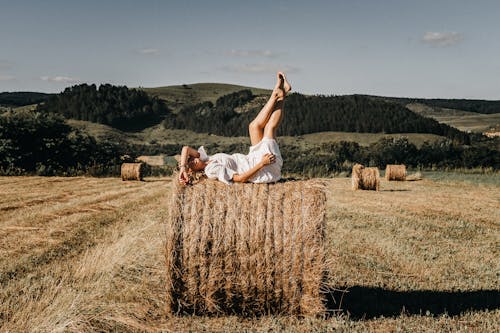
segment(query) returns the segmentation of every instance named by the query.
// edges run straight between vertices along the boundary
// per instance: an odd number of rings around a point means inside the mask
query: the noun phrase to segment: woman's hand
[[[189,182],[189,176],[184,167],[182,167],[179,173],[179,182],[183,185],[187,185]]]
[[[267,165],[274,163],[276,160],[276,159],[275,155],[271,153],[268,153],[264,155],[261,161],[261,162],[264,166]]]

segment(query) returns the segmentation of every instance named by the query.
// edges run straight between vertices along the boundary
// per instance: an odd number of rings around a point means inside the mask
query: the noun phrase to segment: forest
[[[500,100],[484,100],[462,99],[434,99],[412,98],[386,97],[362,95],[362,96],[389,101],[393,101],[405,105],[411,103],[419,103],[434,107],[454,109],[471,112],[486,114],[500,113]]]
[[[140,144],[115,143],[106,141],[97,141],[93,136],[67,125],[65,117],[103,123],[125,130],[137,130],[162,121],[165,128],[189,129],[194,131],[228,136],[247,135],[247,125],[260,108],[250,90],[243,90],[220,97],[215,103],[207,102],[194,105],[187,105],[177,113],[171,112],[162,100],[148,96],[144,91],[123,87],[107,85],[96,86],[84,84],[68,88],[60,94],[51,95],[34,110],[5,110],[0,113],[0,175],[36,174],[41,175],[89,175],[96,176],[117,175],[124,156],[155,155],[160,154],[173,155],[179,152],[184,143],[162,144],[155,142]],[[344,172],[349,173],[353,164],[357,163],[384,168],[386,164],[403,163],[410,167],[440,169],[475,168],[500,170],[500,138],[487,138],[479,134],[467,134],[451,127],[413,113],[399,104],[359,95],[345,96],[307,96],[292,93],[286,100],[286,116],[281,126],[281,135],[296,135],[324,131],[403,133],[431,133],[443,136],[442,140],[417,146],[404,137],[400,139],[382,139],[368,146],[362,146],[355,142],[336,142],[321,144],[309,149],[298,145],[279,145],[284,159],[284,173],[305,176],[329,176]],[[212,152],[240,153],[248,150],[248,146],[241,144],[205,145]],[[235,109],[245,105],[252,105],[251,111],[238,113]],[[27,100],[32,101],[35,95],[26,95]]]
[[[59,114],[67,118],[90,121],[111,126],[123,130],[140,130],[159,123],[169,111],[167,107],[162,101],[155,97],[150,97],[146,92],[136,89],[129,89],[124,86],[116,86],[108,84],[100,85],[98,89],[95,84],[90,85],[86,84],[82,84],[67,88],[61,93],[50,97],[45,103],[39,104],[37,108],[39,111]]]
[[[34,92],[0,92],[0,106],[9,107],[16,107],[40,103],[45,101],[52,95],[50,94]]]
[[[132,145],[121,143],[97,142],[96,139],[69,126],[60,115],[36,111],[8,111],[0,115],[0,175],[82,175],[101,176],[118,175],[122,156],[127,155],[133,156],[162,154],[169,155],[177,154],[182,149],[183,143],[164,145],[160,144]],[[353,164],[358,163],[385,168],[386,164],[403,163],[410,167],[419,168],[447,169],[466,168],[489,168],[493,170],[500,170],[500,154],[498,150],[499,139],[476,138],[471,146],[465,146],[446,139],[433,143],[426,143],[418,148],[404,137],[400,139],[382,139],[366,147],[354,142],[338,142],[319,145],[311,149],[293,145],[281,145],[280,149],[284,158],[284,173],[310,177],[323,176],[330,176],[343,172],[349,173]],[[241,144],[220,145],[212,144],[206,146],[209,152],[241,153],[248,150],[248,146]]]
[[[388,102],[358,95],[338,96],[309,96],[295,93],[287,97],[285,104],[286,116],[280,124],[279,135],[293,136],[317,132],[332,131],[370,133],[430,133],[447,137],[456,143],[467,144],[471,141],[467,134],[447,125],[439,123],[432,119],[421,116],[407,109],[398,103]],[[254,98],[249,90],[244,90],[219,98],[216,103],[206,102],[185,107],[177,114],[169,113],[163,123],[166,129],[188,129],[196,132],[209,133],[226,136],[242,136],[247,135],[247,126],[260,110],[261,106],[255,107],[250,112],[238,113],[234,109],[250,101]]]

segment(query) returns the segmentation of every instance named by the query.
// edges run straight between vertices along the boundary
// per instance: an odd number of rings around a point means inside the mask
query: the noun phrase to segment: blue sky
[[[58,92],[68,86],[80,83],[108,83],[138,87],[151,87],[202,82],[221,82],[268,88],[273,87],[276,69],[286,71],[295,91],[310,94],[369,94],[391,96],[500,99],[500,1],[387,0],[315,1],[278,0],[274,1],[192,1],[111,1],[105,0],[67,1],[0,1],[0,91],[27,91]]]

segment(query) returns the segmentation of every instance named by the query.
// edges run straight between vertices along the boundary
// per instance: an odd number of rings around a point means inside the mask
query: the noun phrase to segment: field
[[[192,131],[184,130],[165,129],[161,124],[143,130],[139,132],[124,132],[106,125],[77,120],[67,120],[66,122],[73,127],[78,128],[95,137],[100,141],[123,142],[131,144],[146,144],[153,142],[160,144],[177,144],[182,141],[184,144],[196,146],[203,144],[209,144],[216,143],[222,145],[238,143],[250,145],[249,136],[239,137],[227,137],[204,133],[197,133]],[[278,141],[283,144],[299,146],[306,149],[316,147],[320,144],[325,143],[330,143],[342,141],[351,141],[359,143],[362,146],[368,146],[383,138],[397,138],[406,137],[412,143],[419,147],[426,141],[430,143],[445,139],[444,137],[432,134],[422,133],[397,133],[393,134],[373,133],[337,132],[319,132],[297,136],[279,136]]]
[[[409,109],[424,116],[433,118],[439,122],[455,127],[463,131],[478,132],[480,133],[485,132],[492,128],[500,124],[500,113],[488,114],[484,114],[459,110],[427,106],[427,105],[416,103],[412,103],[405,106]]]
[[[498,259],[500,247],[500,206],[499,175],[490,175],[486,182],[434,175],[419,182],[382,182],[380,192],[350,190],[350,178],[328,179],[327,245],[330,289],[326,295],[329,314],[323,318],[298,318],[283,316],[266,316],[258,318],[220,317],[216,318],[183,316],[168,319],[165,313],[164,262],[163,244],[171,182],[170,178],[148,178],[143,182],[122,182],[119,178],[0,177],[0,332],[171,332],[280,331],[295,332],[366,331],[385,332],[408,331],[496,332],[500,326],[500,263]]]
[[[246,89],[250,89],[254,95],[269,95],[272,90],[250,87],[229,84],[215,83],[195,83],[195,84],[172,86],[149,88],[141,88],[149,94],[157,97],[167,102],[167,103],[174,111],[178,111],[182,106],[200,103],[205,101],[209,101],[215,104],[217,99],[222,96]]]

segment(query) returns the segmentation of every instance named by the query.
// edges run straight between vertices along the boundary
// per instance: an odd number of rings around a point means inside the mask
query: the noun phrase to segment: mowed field
[[[441,331],[450,332],[496,332],[500,327],[500,196],[498,182],[477,183],[447,178],[409,182],[382,182],[380,192],[351,191],[348,178],[326,179],[328,189],[326,242],[329,268],[328,280],[330,287],[325,296],[330,313],[323,318],[300,318],[285,316],[267,316],[256,318],[241,318],[236,316],[206,317],[181,316],[168,318],[165,312],[165,287],[164,238],[171,184],[171,178],[148,178],[143,182],[124,182],[117,178],[0,177],[0,332],[225,332],[229,331],[254,332],[328,332],[333,330],[351,332]]]

